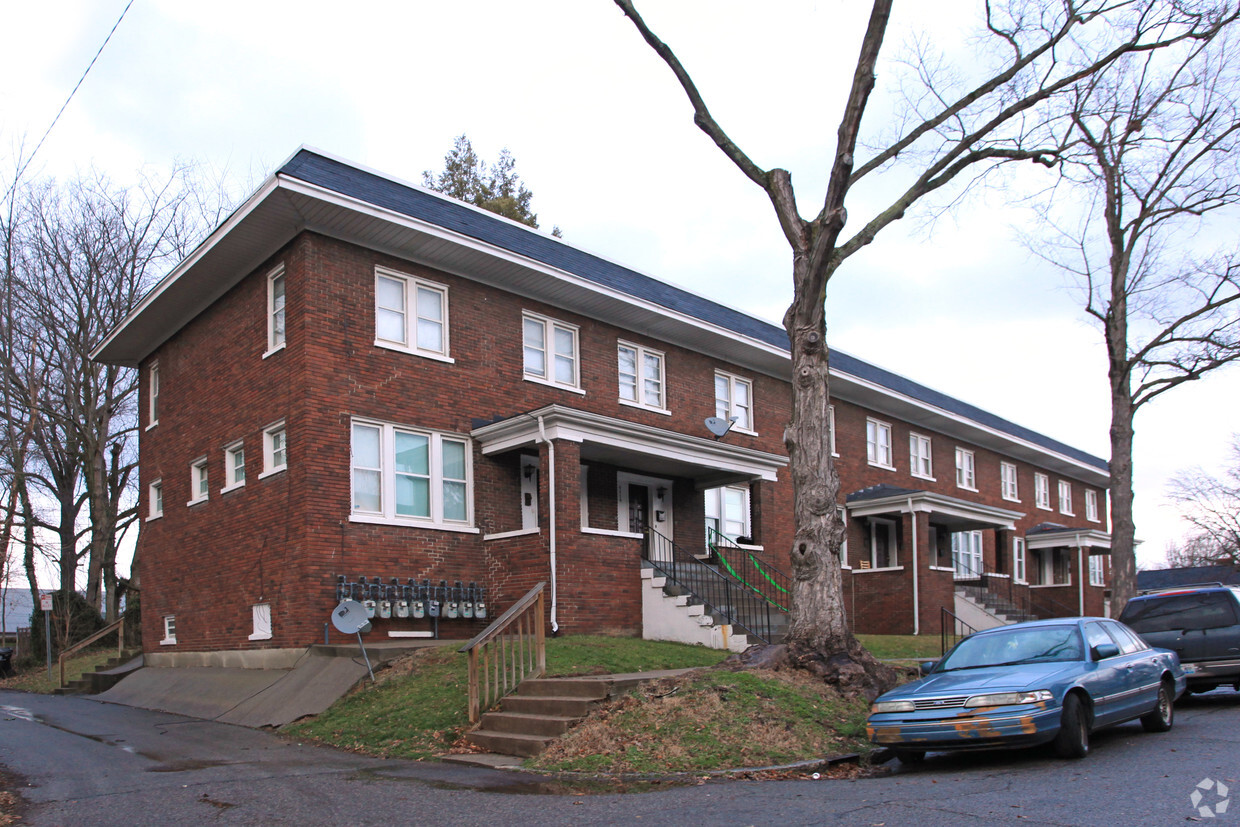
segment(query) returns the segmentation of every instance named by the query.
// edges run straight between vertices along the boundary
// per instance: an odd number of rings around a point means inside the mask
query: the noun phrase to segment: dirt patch
[[[25,784],[19,777],[5,769],[0,767],[0,827],[6,827],[17,823],[21,820],[27,809],[27,804],[20,794],[19,789]]]

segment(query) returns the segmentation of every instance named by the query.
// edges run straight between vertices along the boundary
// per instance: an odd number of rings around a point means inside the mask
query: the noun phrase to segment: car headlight
[[[871,708],[871,713],[911,712],[916,710],[913,701],[881,701],[873,704]]]
[[[1030,704],[1053,699],[1052,692],[1046,690],[1039,690],[1031,692],[1013,692],[978,695],[969,697],[963,705],[967,708],[1017,705]]]

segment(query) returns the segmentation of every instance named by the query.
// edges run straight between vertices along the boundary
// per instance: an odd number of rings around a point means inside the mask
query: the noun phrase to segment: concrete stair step
[[[585,716],[597,700],[568,697],[542,696],[526,696],[517,694],[505,697],[502,702],[502,711],[535,715],[577,718]]]
[[[500,733],[533,735],[538,736],[558,736],[566,732],[579,718],[573,717],[510,712],[503,711],[486,713],[482,717],[478,731],[486,731]]]
[[[601,680],[564,678],[540,678],[523,680],[517,690],[516,696],[533,697],[549,697],[594,700],[600,700],[608,697],[610,690],[609,682]]]
[[[541,736],[476,730],[469,734],[469,739],[474,745],[492,752],[523,757],[532,757],[542,752],[550,742],[554,740],[554,736]]]

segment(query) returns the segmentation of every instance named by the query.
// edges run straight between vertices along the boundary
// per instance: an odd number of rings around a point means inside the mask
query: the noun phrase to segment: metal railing
[[[484,712],[515,690],[524,679],[542,676],[546,671],[546,654],[544,620],[544,581],[537,585],[458,651],[468,653],[468,698],[470,723],[476,723]]]
[[[66,661],[73,655],[95,642],[113,632],[117,632],[117,657],[123,655],[125,638],[124,633],[126,616],[122,614],[117,620],[101,629],[97,632],[61,652],[58,658],[59,678],[58,687],[66,687],[65,673],[66,669]]]
[[[978,631],[960,619],[952,612],[945,607],[941,607],[940,621],[941,655],[945,653],[961,639]]]
[[[787,574],[770,564],[759,559],[752,550],[745,548],[708,525],[707,530],[707,543],[714,556],[728,574],[763,597],[782,612],[789,612],[792,598],[790,580]]]
[[[745,633],[766,643],[770,643],[783,613],[761,593],[698,559],[695,555],[676,545],[673,541],[649,526],[645,526],[643,555],[653,569],[702,604],[717,622],[727,623],[739,628]]]

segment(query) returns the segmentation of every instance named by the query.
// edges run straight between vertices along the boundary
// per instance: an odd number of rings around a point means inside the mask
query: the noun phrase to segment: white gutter
[[[1078,615],[1084,617],[1084,586],[1086,574],[1083,561],[1083,548],[1079,534],[1075,535],[1078,554],[1078,590],[1079,604]]]
[[[551,594],[550,623],[553,634],[558,632],[557,607],[556,543],[556,504],[555,481],[555,458],[554,443],[546,438],[543,416],[537,418],[539,429],[539,441],[546,443],[548,447],[548,462],[549,470],[548,479],[549,501],[549,553]]]
[[[920,630],[919,574],[917,531],[917,514],[913,509],[912,497],[908,497],[908,505],[912,529],[913,581],[914,635],[918,635]]]

